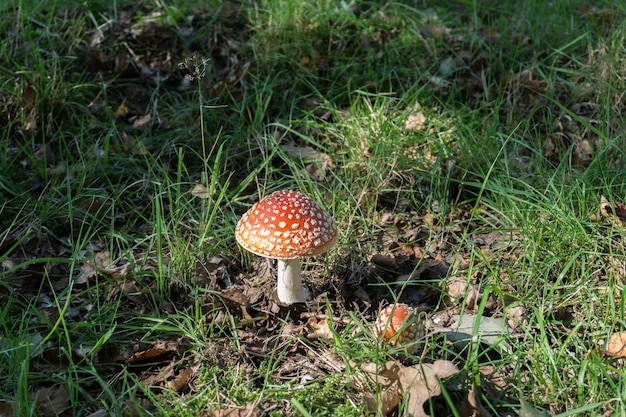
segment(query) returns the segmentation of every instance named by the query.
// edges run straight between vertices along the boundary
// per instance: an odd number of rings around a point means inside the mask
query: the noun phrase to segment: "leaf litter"
[[[215,294],[199,300],[208,321],[218,323],[226,320],[224,309],[237,320],[236,338],[244,346],[241,352],[233,351],[228,334],[216,338],[218,363],[253,367],[277,348],[286,350],[284,358],[273,377],[278,381],[299,380],[306,375],[322,376],[342,371],[343,361],[332,358],[326,346],[317,342],[331,341],[352,323],[345,312],[357,312],[371,322],[381,292],[372,284],[384,282],[400,290],[400,300],[432,313],[440,296],[445,293],[447,319],[437,321],[441,332],[470,339],[476,335],[495,345],[501,335],[524,328],[523,312],[506,322],[501,314],[504,302],[490,294],[486,304],[487,317],[475,316],[484,297],[483,276],[476,274],[469,280],[458,274],[472,264],[471,250],[478,250],[488,259],[510,260],[518,249],[515,233],[495,235],[481,230],[481,225],[469,215],[473,208],[465,207],[449,215],[426,211],[403,216],[402,211],[382,206],[380,223],[386,226],[377,238],[377,250],[358,274],[336,265],[331,283],[322,283],[323,272],[311,266],[312,286],[318,297],[310,304],[311,312],[284,310],[270,296],[273,285],[271,274],[266,275],[267,263],[251,263],[247,269],[232,275],[240,266],[226,257],[215,257],[203,264],[205,278],[200,283]],[[96,95],[90,108],[95,115],[108,105],[121,121],[136,129],[167,128],[167,121],[152,120],[149,98],[152,85],[163,80],[173,88],[191,88],[193,75],[203,72],[211,94],[219,94],[245,77],[250,66],[234,32],[235,25],[223,27],[211,45],[215,58],[213,67],[206,67],[203,56],[185,61],[186,77],[177,71],[176,63],[184,60],[168,53],[191,33],[175,33],[172,25],[164,24],[163,16],[150,11],[140,24],[134,23],[133,10],[123,9],[118,22],[94,33],[86,54],[88,70],[103,75],[112,91],[108,102]],[[384,415],[394,415],[402,404],[405,414],[425,415],[424,404],[440,394],[442,382],[459,374],[458,364],[445,360],[409,364],[398,361],[361,364],[362,376],[357,391],[374,412],[380,406]],[[192,382],[200,359],[186,357],[186,340],[172,340],[120,348],[106,344],[93,354],[98,366],[125,365],[147,386],[170,389],[181,394]],[[485,82],[490,57],[470,47],[471,42],[442,25],[426,25],[421,34],[429,42],[445,41],[453,45],[453,54],[440,60],[437,75],[429,74],[432,88],[445,95],[450,88],[461,88],[473,100],[491,94]],[[555,160],[571,150],[573,164],[586,167],[602,146],[581,121],[596,124],[594,106],[572,108],[577,119],[562,113],[555,126],[545,127],[551,132],[544,144],[544,155]],[[140,269],[131,261],[100,250],[82,264],[75,285],[88,286],[101,276],[123,283],[120,288],[127,297],[134,297],[135,306],[124,306],[131,312],[144,312],[142,290],[151,283],[136,279],[137,274],[157,268],[153,256]],[[527,115],[541,106],[551,106],[542,99],[548,88],[529,68],[497,76],[514,111]],[[20,276],[2,287],[5,295],[11,292],[29,296],[51,272],[57,290],[68,283],[63,266],[47,263],[33,263],[22,268]],[[281,146],[286,155],[303,164],[309,179],[322,181],[336,164],[330,155],[307,145],[288,143]],[[71,248],[48,237],[32,235],[22,245],[29,256],[66,256]],[[83,359],[83,352],[73,352],[65,358],[57,348],[45,347],[38,362],[39,371],[50,374]],[[29,114],[22,129],[34,133],[42,118],[31,104],[37,98],[33,87],[25,83],[22,106]],[[208,411],[207,415],[260,415],[268,409],[254,402]],[[394,32],[382,30],[359,38],[364,49],[376,55],[384,54],[386,39]],[[149,153],[150,146],[127,134],[119,136],[119,143],[112,148],[115,153]],[[489,416],[480,403],[479,389],[472,384],[467,392],[462,415]],[[623,228],[622,203],[601,201],[600,216]],[[406,118],[405,129],[415,131],[425,130],[429,120],[418,109]],[[38,403],[42,415],[60,414],[68,408],[67,400]],[[495,28],[479,28],[475,35],[490,45],[504,41]],[[622,357],[623,337],[618,333],[610,339],[606,354]],[[40,387],[34,397],[69,397],[61,388]],[[37,158],[51,166],[55,160],[55,149],[43,146],[36,151]],[[464,251],[454,250],[458,236],[469,231],[474,247]],[[493,369],[480,369],[492,378],[487,386],[506,390],[506,385]],[[139,81],[137,94],[124,93],[122,77]],[[10,257],[2,260],[2,271],[8,271],[25,259]],[[198,184],[191,191],[197,198],[208,198],[210,191]],[[58,316],[41,302],[38,307],[52,323]],[[589,18],[604,21],[605,11],[585,11]],[[98,211],[100,202],[84,206],[88,212]],[[116,53],[110,45],[127,44],[126,50]],[[190,22],[189,31],[204,18],[196,15]],[[2,249],[17,240],[3,236]],[[329,110],[322,108],[319,117],[329,121]],[[0,409],[12,409],[11,402],[1,402]],[[510,41],[525,45],[527,41],[522,37]],[[137,260],[147,254],[136,253]],[[444,280],[451,271],[456,275]],[[354,259],[346,255],[348,265]]]

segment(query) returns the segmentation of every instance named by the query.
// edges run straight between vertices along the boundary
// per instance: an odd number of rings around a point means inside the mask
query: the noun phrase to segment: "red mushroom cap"
[[[389,305],[382,309],[379,314],[376,326],[377,330],[379,336],[393,344],[398,345],[406,343],[410,343],[419,340],[424,334],[424,325],[416,316],[415,310],[406,304],[399,303]]]
[[[275,259],[291,259],[321,254],[331,248],[339,235],[336,224],[328,212],[316,202],[300,192],[289,190],[275,191],[258,202],[247,211],[238,222],[235,233],[237,242],[243,247],[254,254]]]

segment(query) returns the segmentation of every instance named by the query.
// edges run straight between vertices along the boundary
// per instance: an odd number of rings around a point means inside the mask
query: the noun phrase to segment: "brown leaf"
[[[481,302],[483,295],[483,289],[479,286],[471,283],[464,277],[452,277],[447,281],[446,288],[448,295],[452,300],[453,303],[464,296],[466,308],[471,311],[476,312]],[[497,301],[492,293],[490,294],[485,306],[487,309],[491,309],[497,306]]]
[[[32,396],[36,399],[37,408],[40,415],[44,417],[49,416],[56,416],[61,414],[70,407],[70,396],[66,387],[61,385],[56,386],[39,388]]]
[[[600,205],[600,214],[604,217],[608,219],[614,226],[618,228],[622,228],[626,227],[626,204],[619,202],[609,203],[605,196],[601,196]],[[592,219],[597,219],[597,215],[596,217]]]
[[[588,19],[599,25],[610,26],[619,19],[621,19],[623,15],[620,11],[611,8],[601,9],[597,9],[593,6],[590,10],[587,6],[583,6],[582,9],[583,12]]]
[[[398,378],[400,386],[400,390],[403,395],[408,394],[407,413],[411,414],[415,417],[428,417],[423,408],[425,402],[430,398],[441,394],[440,380],[447,378],[459,372],[459,370],[452,362],[444,360],[438,360],[431,364],[419,364],[408,367],[401,367],[398,373]]]
[[[425,125],[427,120],[423,113],[421,111],[417,113],[409,115],[405,123],[405,129],[410,130],[415,130],[419,131],[423,129]]]
[[[313,317],[309,317],[307,324],[313,331],[307,335],[307,338],[313,340],[318,339],[322,339],[332,341],[334,340],[334,333],[331,329],[329,325],[329,321],[326,319],[320,319],[319,321]]]
[[[175,392],[179,392],[183,390],[183,389],[187,384],[194,371],[193,368],[189,367],[181,371],[175,376],[170,380],[168,382],[168,386],[171,390]]]
[[[430,398],[441,394],[440,380],[456,374],[460,371],[451,361],[439,360],[431,364],[418,364],[410,366],[404,366],[398,361],[390,361],[381,366],[370,363],[363,364],[361,368],[372,383],[376,384],[376,390],[383,394],[375,398],[383,410],[391,411],[400,403],[400,398],[408,397],[408,402],[405,409],[406,415],[411,415],[415,417],[428,417],[423,408],[425,402]],[[372,395],[365,395],[365,401],[371,408]],[[374,402],[372,410],[376,410],[376,402]]]
[[[89,281],[96,276],[96,270],[91,263],[88,262],[81,265],[79,273],[74,282],[77,284],[81,285],[85,284]]]
[[[401,400],[401,396],[398,385],[398,374],[401,364],[396,361],[390,361],[381,366],[372,363],[366,363],[360,366],[367,378],[374,384],[374,392],[364,392],[363,397],[371,412],[375,412],[380,409],[382,415],[387,415],[396,409]]]
[[[298,146],[290,143],[280,145],[283,151],[292,158],[307,163],[305,170],[313,180],[318,181],[324,179],[327,169],[335,167],[334,166],[332,158],[328,155],[309,146]]]
[[[508,74],[502,78],[501,85],[506,92],[511,95],[522,99],[529,104],[537,104],[537,96],[545,91],[545,82],[541,80],[537,80],[533,78],[533,73],[529,70],[524,70],[517,74]]]
[[[15,402],[11,401],[4,400],[0,400],[0,417],[13,417],[15,414]]]
[[[248,320],[253,319],[248,312],[249,302],[247,297],[241,288],[235,287],[231,287],[226,289],[220,294],[222,299],[228,308],[240,314],[242,318]]]
[[[375,254],[371,257],[370,261],[374,264],[393,271],[398,270],[399,266],[395,258],[392,257],[392,256],[380,254]]]
[[[212,195],[211,189],[200,183],[196,183],[194,187],[190,193],[196,197],[203,199],[207,199],[211,197]]]
[[[173,353],[171,350],[164,348],[158,347],[154,347],[143,351],[137,352],[130,357],[126,363],[136,365],[151,364],[161,362],[170,359]]]
[[[593,147],[587,139],[576,142],[572,150],[572,156],[571,161],[572,165],[581,166],[585,167],[589,165],[593,158]]]
[[[143,115],[139,115],[131,117],[129,120],[131,122],[133,127],[144,127],[148,125],[152,121],[152,117],[151,113],[150,113]]]
[[[605,353],[610,356],[617,357],[626,357],[626,332],[622,332],[620,333],[616,333],[611,336],[608,343]]]
[[[480,398],[480,394],[476,388],[476,384],[472,383],[472,387],[468,393],[468,399],[458,410],[460,417],[492,417],[488,410],[482,405]]]
[[[132,265],[128,262],[124,262],[120,264],[113,264],[111,261],[110,256],[108,251],[102,251],[96,253],[94,258],[95,262],[95,267],[97,271],[103,274],[108,275],[114,278],[118,278],[126,276],[132,272]]]

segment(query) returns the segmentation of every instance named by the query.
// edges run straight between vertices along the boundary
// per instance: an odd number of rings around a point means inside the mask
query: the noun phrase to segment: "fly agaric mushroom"
[[[377,319],[376,328],[378,336],[394,345],[409,344],[418,340],[424,336],[424,325],[417,316],[415,310],[406,304],[396,303],[387,306],[380,311]]]
[[[298,191],[284,190],[272,193],[252,206],[242,217],[237,224],[235,234],[238,243],[252,253],[268,258],[277,259],[278,279],[277,292],[278,300],[285,305],[304,302],[308,299],[302,283],[299,258],[318,255],[330,249],[336,241],[338,236],[337,226],[329,213],[316,202]]]

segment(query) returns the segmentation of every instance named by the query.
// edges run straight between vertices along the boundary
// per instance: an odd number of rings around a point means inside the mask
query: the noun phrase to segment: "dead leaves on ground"
[[[533,133],[526,133],[523,139],[542,152],[544,157],[556,164],[566,160],[573,166],[584,168],[589,166],[593,160],[607,146],[593,128],[603,126],[600,103],[602,98],[597,91],[583,94],[574,90],[569,84],[549,82],[533,68],[523,68],[515,72],[502,70],[501,53],[514,46],[519,54],[531,53],[533,47],[531,38],[522,34],[506,39],[494,27],[482,27],[460,34],[444,27],[427,24],[422,32],[423,39],[433,51],[440,51],[435,46],[442,41],[452,50],[449,55],[434,54],[430,59],[434,60],[433,65],[438,70],[425,75],[432,91],[443,95],[458,94],[472,100],[480,100],[488,103],[501,97],[505,100],[500,112],[504,120],[527,120],[533,127]],[[614,10],[608,9],[602,11],[588,10],[584,13],[592,22],[618,15]],[[407,122],[407,127],[416,126],[418,130],[422,123],[419,118],[411,117]],[[514,158],[521,158],[525,155],[515,155]]]
[[[613,202],[609,202],[603,194],[600,199],[600,203],[599,214],[595,214],[591,216],[591,220],[598,221],[605,219],[609,221],[614,227],[622,229],[626,227],[626,204],[618,201]]]
[[[379,413],[384,416],[394,415],[400,410],[403,416],[424,417],[430,417],[425,411],[425,404],[442,393],[442,386],[448,378],[459,377],[460,369],[453,363],[446,360],[438,360],[431,363],[422,363],[407,366],[398,361],[389,361],[382,365],[368,363],[361,365],[366,385],[373,387],[370,392],[364,394],[364,399],[371,413]],[[466,401],[462,404],[452,406],[461,417],[490,417],[491,415],[482,405],[476,389],[473,385],[468,392]],[[440,414],[435,415],[449,414],[444,410],[438,410]]]
[[[71,396],[64,381],[58,380],[57,375],[64,372],[69,368],[83,365],[90,366],[106,379],[107,377],[114,381],[113,375],[125,368],[130,372],[136,374],[138,381],[148,389],[157,391],[165,388],[178,393],[186,391],[199,366],[200,357],[187,357],[188,343],[182,339],[164,340],[149,344],[144,343],[128,346],[119,346],[112,344],[106,344],[94,350],[86,347],[68,353],[61,349],[50,347],[44,349],[39,353],[35,352],[31,362],[32,370],[37,372],[39,382],[29,384],[29,396],[41,416],[45,417],[49,416],[64,415],[72,409]],[[139,412],[152,407],[150,402],[139,397],[135,399],[141,404],[142,410],[135,410],[136,404],[128,402],[125,407],[128,416],[143,415]],[[97,383],[83,381],[80,388],[85,392],[97,392],[103,388]],[[4,410],[11,410],[15,408],[15,402],[2,402],[0,406],[0,416]]]
[[[621,333],[616,333],[611,336],[607,344],[605,351],[607,355],[615,357],[626,358],[626,332],[619,332]]]
[[[332,159],[329,155],[310,146],[299,146],[292,143],[286,143],[281,145],[281,149],[291,158],[304,164],[303,173],[314,181],[322,181],[326,176],[327,171],[335,166]]]

